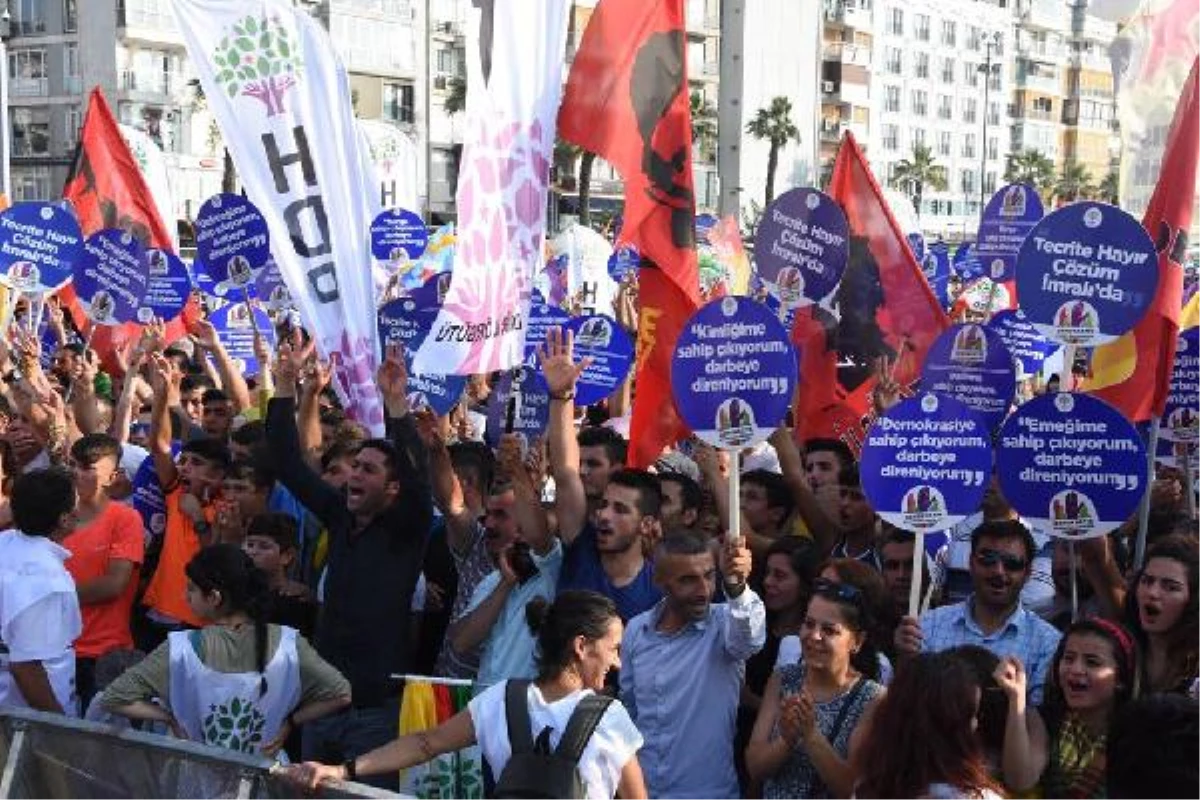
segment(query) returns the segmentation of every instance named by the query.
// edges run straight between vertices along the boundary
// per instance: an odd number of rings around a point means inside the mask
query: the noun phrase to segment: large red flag
[[[99,87],[92,91],[73,166],[65,184],[63,196],[73,204],[83,233],[89,235],[106,228],[117,228],[128,231],[147,247],[172,249],[171,238],[148,187]],[[60,294],[78,328],[91,337],[91,346],[103,360],[107,369],[114,369],[113,350],[139,334],[141,327],[132,322],[119,326],[91,326],[69,284]],[[172,341],[184,335],[186,323],[197,318],[199,311],[193,299],[185,308],[183,315],[167,325],[167,340]]]
[[[691,158],[692,139],[686,60],[686,32],[682,0],[601,0],[591,17],[572,66],[558,120],[560,136],[604,158],[616,167],[626,183],[622,240],[636,246],[643,257],[639,289],[641,307],[635,396],[630,435],[629,464],[645,467],[688,431],[675,412],[669,381],[671,356],[681,327],[700,304],[694,221],[694,197]]]
[[[1097,349],[1093,356],[1092,393],[1113,405],[1133,421],[1143,421],[1163,413],[1174,363],[1182,299],[1183,275],[1182,266],[1196,193],[1197,165],[1200,148],[1200,58],[1193,63],[1175,112],[1157,184],[1143,219],[1143,225],[1154,241],[1159,255],[1159,282],[1154,302],[1144,318],[1129,332],[1115,342]],[[1115,382],[1099,387],[1095,384],[1114,372],[1120,376]]]
[[[841,318],[835,336],[826,337],[796,329],[792,337],[802,347],[806,339],[809,348],[824,346],[840,355],[839,380],[829,380],[827,367],[818,375],[801,375],[801,398],[797,408],[798,426],[807,437],[841,438],[853,447],[860,441],[871,414],[871,390],[876,381],[875,370],[880,357],[887,357],[889,374],[904,388],[918,380],[927,349],[949,323],[903,233],[892,214],[853,135],[847,132],[839,150],[828,191],[847,214],[851,239],[849,262],[837,295]],[[805,353],[805,364],[821,363],[816,354]],[[858,416],[858,431],[847,426],[846,420]]]

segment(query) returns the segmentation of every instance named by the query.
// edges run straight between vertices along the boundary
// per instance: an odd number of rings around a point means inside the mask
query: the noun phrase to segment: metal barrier
[[[133,798],[158,797],[253,798],[283,798],[299,796],[300,790],[270,772],[272,761],[201,744],[24,709],[0,710],[0,798]],[[312,796],[328,798],[378,798],[399,796],[358,783],[325,784]]]

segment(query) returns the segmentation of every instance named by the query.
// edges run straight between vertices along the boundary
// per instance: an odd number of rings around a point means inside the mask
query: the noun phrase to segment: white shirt
[[[643,739],[622,703],[614,699],[582,752],[578,767],[588,798],[611,800],[615,795],[623,768],[642,746]],[[508,737],[505,709],[506,681],[502,681],[471,700],[468,707],[479,746],[497,780],[512,755],[512,747]],[[546,727],[551,727],[550,743],[553,748],[557,746],[577,705],[592,690],[580,690],[553,702],[547,702],[536,684],[531,683],[527,693],[531,732],[535,738]]]
[[[15,529],[0,532],[0,640],[8,652],[0,652],[0,706],[28,708],[29,704],[12,678],[8,663],[42,662],[56,698],[68,716],[79,716],[75,688],[75,659],[73,643],[82,632],[82,621],[74,581],[63,565],[70,552],[46,537],[29,536]]]

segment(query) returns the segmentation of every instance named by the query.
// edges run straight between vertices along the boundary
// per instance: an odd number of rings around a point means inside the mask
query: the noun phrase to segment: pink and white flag
[[[466,134],[457,192],[458,228],[453,273],[448,294],[430,333],[415,357],[414,371],[438,374],[471,374],[511,368],[521,364],[532,279],[543,267],[548,182],[561,89],[570,0],[484,0],[471,10],[466,58],[467,70]]]

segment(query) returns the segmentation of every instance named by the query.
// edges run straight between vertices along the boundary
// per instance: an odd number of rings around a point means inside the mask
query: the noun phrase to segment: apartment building
[[[825,184],[845,130],[851,130],[859,144],[870,152],[872,144],[872,89],[875,31],[874,0],[824,0],[822,4],[822,32],[820,88],[820,116],[818,130],[820,163],[824,166],[820,180],[821,185]]]
[[[1116,117],[1113,76],[1108,50],[1117,32],[1117,24],[1087,14],[1087,0],[1081,0],[1070,8],[1070,30],[1068,45],[1061,154],[1063,162],[1075,162],[1085,167],[1096,184],[1118,169],[1121,149],[1121,142]]]

